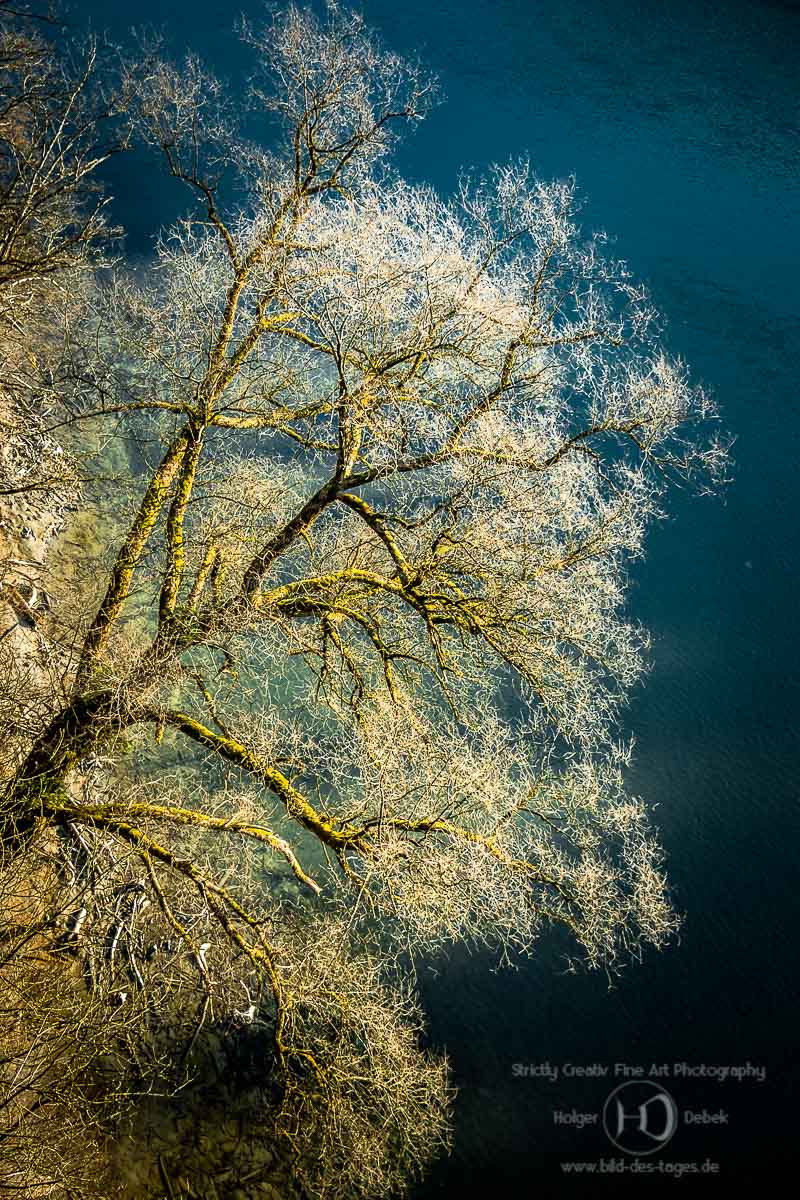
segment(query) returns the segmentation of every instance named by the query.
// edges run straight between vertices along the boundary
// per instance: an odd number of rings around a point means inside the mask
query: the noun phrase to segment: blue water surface
[[[683,1117],[670,1146],[652,1161],[716,1161],[723,1187],[738,1179],[762,1180],[793,1156],[797,1057],[798,659],[797,574],[798,354],[798,9],[769,0],[461,0],[366,0],[362,9],[393,49],[418,56],[439,73],[447,99],[399,152],[404,173],[448,192],[462,170],[527,154],[543,177],[575,175],[586,197],[586,224],[606,228],[669,320],[668,341],[718,399],[735,442],[735,481],[722,501],[674,496],[671,520],[652,531],[647,559],[634,567],[630,611],[653,632],[652,671],[632,700],[627,726],[638,742],[630,786],[655,805],[677,904],[686,917],[679,944],[626,970],[612,990],[603,976],[564,974],[561,944],[554,942],[513,971],[491,974],[484,959],[455,952],[424,988],[433,1044],[447,1045],[459,1090],[454,1154],[415,1193],[422,1197],[489,1194],[506,1187],[523,1196],[585,1188],[566,1179],[560,1163],[615,1156],[601,1129],[558,1123],[553,1111],[599,1112],[610,1089],[624,1077],[614,1065],[670,1068],[663,1078]],[[191,44],[237,84],[246,61],[228,29],[235,12],[207,1],[141,2],[122,13],[87,0],[74,13],[121,37],[131,19],[162,26],[175,50]],[[183,203],[160,178],[119,162],[111,174],[117,216],[129,230],[129,250],[143,254],[169,206]],[[675,1065],[741,1066],[748,1063],[767,1074],[734,1082],[676,1074]],[[514,1077],[514,1063],[559,1066],[559,1080]],[[728,1124],[686,1124],[684,1112],[725,1111]],[[606,1067],[606,1074],[565,1077],[565,1064]]]

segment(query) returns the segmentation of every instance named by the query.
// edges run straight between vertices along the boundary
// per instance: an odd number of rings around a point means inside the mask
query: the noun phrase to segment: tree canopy
[[[396,175],[390,157],[399,129],[423,116],[436,88],[423,72],[386,51],[358,17],[331,4],[323,18],[286,6],[263,29],[241,26],[256,59],[248,128],[263,122],[264,146],[242,136],[221,86],[193,56],[174,66],[148,44],[120,81],[133,135],[152,145],[193,196],[191,212],[161,237],[151,264],[100,272],[84,300],[65,364],[63,417],[50,430],[67,452],[99,446],[87,501],[102,533],[93,552],[74,548],[53,586],[56,601],[39,631],[48,666],[29,689],[19,727],[21,665],[6,654],[5,858],[50,864],[52,924],[83,972],[84,987],[144,1079],[169,1078],[160,1029],[182,1046],[182,1071],[205,1030],[231,1021],[268,1030],[266,1130],[293,1148],[298,1176],[312,1195],[379,1196],[400,1188],[446,1144],[451,1097],[446,1061],[422,1048],[423,1023],[408,968],[456,940],[506,955],[530,949],[547,926],[566,927],[579,956],[610,969],[648,944],[661,947],[678,926],[645,803],[625,791],[620,709],[642,670],[646,636],[624,613],[627,572],[672,483],[712,487],[726,465],[711,401],[664,347],[654,305],[601,235],[581,231],[575,181],[542,182],[526,161],[498,167],[445,199]],[[130,469],[108,471],[108,446],[124,446]]]

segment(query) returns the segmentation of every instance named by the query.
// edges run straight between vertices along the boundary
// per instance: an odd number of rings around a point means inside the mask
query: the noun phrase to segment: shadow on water
[[[162,1094],[147,1094],[139,1101],[128,1137],[117,1142],[120,1170],[131,1197],[173,1189],[171,1194],[212,1200],[240,1196],[277,1200],[289,1194],[287,1181],[294,1175],[285,1153],[268,1132],[281,1095],[271,1068],[273,1059],[272,1030],[268,1026],[228,1021],[205,1026],[186,1056],[186,1048],[171,1048],[177,1090],[166,1087]],[[290,1192],[294,1200],[303,1200],[294,1183]]]

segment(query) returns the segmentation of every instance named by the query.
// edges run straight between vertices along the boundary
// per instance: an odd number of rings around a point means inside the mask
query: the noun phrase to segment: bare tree
[[[114,232],[106,220],[107,201],[96,180],[98,168],[124,145],[126,132],[117,119],[123,106],[119,89],[113,90],[101,65],[96,41],[59,51],[42,31],[53,32],[46,22],[4,2],[0,6],[0,344],[3,360],[0,376],[0,495],[6,508],[18,508],[23,526],[40,513],[56,514],[78,499],[81,474],[78,459],[68,454],[53,427],[70,412],[72,392],[86,390],[73,329],[82,317],[93,275]]]
[[[108,383],[104,403],[83,411],[86,427],[127,431],[143,465],[125,493],[97,490],[97,512],[128,513],[96,558],[73,559],[48,626],[56,678],[9,744],[5,842],[26,848],[57,836],[54,860],[86,892],[77,950],[97,1002],[151,1014],[135,1028],[177,1027],[187,1057],[209,1024],[262,1022],[273,1042],[263,1073],[275,1100],[263,1126],[293,1147],[299,1179],[313,1196],[384,1195],[403,1186],[447,1141],[447,1065],[421,1049],[421,1018],[400,963],[456,941],[527,953],[546,926],[566,926],[589,964],[609,966],[667,940],[677,925],[646,807],[623,788],[627,748],[618,744],[619,707],[641,671],[645,634],[624,617],[626,572],[671,480],[711,485],[726,463],[710,401],[659,343],[656,315],[644,290],[577,225],[573,182],[542,183],[525,163],[499,168],[446,202],[397,178],[387,162],[398,126],[422,116],[433,89],[421,73],[383,50],[357,17],[332,6],[325,21],[290,7],[262,31],[243,28],[262,72],[251,99],[277,130],[270,153],[235,137],[217,82],[191,57],[181,69],[145,52],[128,80],[139,101],[138,125],[201,206],[162,239],[153,271],[116,279],[95,301],[96,343]]]

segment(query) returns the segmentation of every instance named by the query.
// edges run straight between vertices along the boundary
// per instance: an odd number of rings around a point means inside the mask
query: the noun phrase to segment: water
[[[719,1162],[720,1178],[763,1180],[776,1164],[791,1157],[797,1048],[797,712],[796,526],[798,278],[797,95],[795,77],[800,15],[792,4],[697,0],[562,0],[557,6],[533,0],[408,0],[403,6],[368,0],[364,12],[393,48],[418,55],[440,73],[447,99],[400,152],[403,171],[447,191],[460,171],[527,152],[543,177],[575,174],[588,198],[586,222],[607,228],[670,321],[668,341],[720,400],[728,427],[737,434],[735,482],[723,502],[674,497],[671,521],[652,532],[647,560],[636,567],[630,608],[653,631],[652,672],[631,703],[628,726],[638,742],[631,787],[655,803],[677,904],[686,916],[680,944],[633,967],[609,990],[603,976],[564,976],[557,944],[512,972],[490,974],[486,960],[455,953],[425,990],[433,1042],[448,1047],[459,1086],[455,1152],[416,1193],[416,1200],[510,1188],[523,1195],[567,1184],[558,1164],[614,1154],[601,1130],[555,1124],[553,1109],[598,1112],[615,1081],[613,1064],[671,1067],[665,1083],[681,1110],[726,1110],[728,1125],[681,1125],[662,1160]],[[240,59],[217,5],[141,1],[136,19],[164,25],[175,47],[186,39],[235,77]],[[152,175],[135,195],[124,163],[115,168],[118,217],[131,229],[130,249],[139,253],[174,196]],[[673,1064],[742,1065],[766,1069],[765,1081],[724,1082],[673,1076]],[[560,1080],[514,1078],[515,1062],[558,1065]],[[564,1078],[566,1064],[600,1064],[608,1075]],[[80,8],[101,24],[111,19],[98,3]]]

